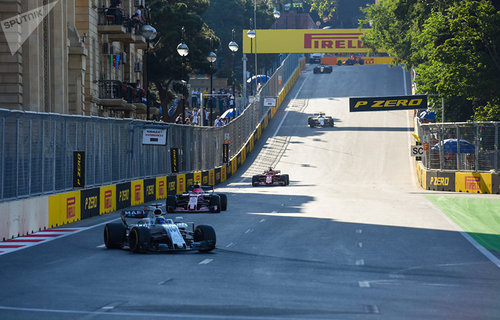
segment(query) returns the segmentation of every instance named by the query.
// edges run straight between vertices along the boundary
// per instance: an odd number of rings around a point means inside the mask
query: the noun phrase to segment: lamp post
[[[251,43],[251,50],[250,54],[252,54],[252,50],[253,40],[256,36],[256,34],[255,30],[251,29],[252,30],[247,31],[247,35],[250,39]],[[253,93],[253,84],[252,77],[250,77],[251,82],[251,90],[250,95],[254,94]],[[252,19],[250,19],[250,24],[252,28]],[[255,73],[255,77],[257,74],[258,73]],[[256,66],[255,69],[256,71]]]
[[[212,51],[208,55],[207,59],[210,63],[210,99],[211,103],[210,108],[210,117],[209,122],[210,120],[210,126],[214,125],[213,124],[213,109],[214,107],[212,91],[213,93],[213,64],[216,60],[217,59],[217,55]],[[211,46],[212,48],[212,37],[210,40]]]
[[[275,26],[275,31],[277,28],[277,22],[280,17],[280,13],[275,7],[273,14],[274,18],[276,19]]]
[[[228,45],[229,48],[232,52],[232,62],[233,66],[232,71],[232,81],[233,83],[232,87],[233,99],[233,121],[236,117],[236,115],[235,108],[236,103],[235,96],[236,98],[235,91],[235,52],[237,52],[239,48],[238,44],[234,41],[234,35],[235,31],[236,30],[232,29],[232,40]]]
[[[184,57],[188,55],[189,51],[189,50],[188,46],[184,43],[184,34],[185,30],[184,25],[181,29],[182,33],[181,38],[181,43],[177,46],[177,50],[178,54],[182,57],[182,70],[184,70]],[[183,92],[182,111],[182,122],[185,123],[185,101],[184,94]]]
[[[145,80],[145,85],[144,83],[146,95],[146,105],[147,109],[146,116],[146,120],[150,120],[150,110],[149,87],[149,61],[150,41],[154,40],[157,36],[157,32],[155,28],[150,25],[144,25],[141,30],[141,32],[145,39],[147,44],[145,52],[146,68],[146,74],[144,78]]]
[[[213,88],[213,64],[216,60],[216,55],[215,53],[211,51],[207,57],[207,59],[210,63],[210,90],[209,94],[210,96],[210,108],[209,125],[212,126],[213,122],[213,115],[214,103]]]

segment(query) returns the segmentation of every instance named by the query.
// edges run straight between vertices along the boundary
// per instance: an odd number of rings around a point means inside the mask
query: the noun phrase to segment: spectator
[[[178,115],[175,121],[176,124],[182,124],[182,116],[180,115]]]
[[[121,7],[122,1],[123,0],[112,0],[110,6],[107,11],[107,14],[115,16],[114,17],[114,24],[116,24],[120,25],[123,23],[123,19],[124,15],[123,12],[123,8]]]
[[[132,17],[132,19],[136,34],[140,34],[140,32],[142,28],[142,26],[146,24],[146,21],[143,14],[144,8],[142,5],[140,5],[135,13]]]
[[[218,115],[214,123],[214,126],[217,127],[222,127],[224,124],[222,120],[221,120],[219,115]]]
[[[197,125],[199,120],[199,116],[198,112],[196,108],[194,108],[193,111],[192,116],[193,118],[192,123],[195,125]]]

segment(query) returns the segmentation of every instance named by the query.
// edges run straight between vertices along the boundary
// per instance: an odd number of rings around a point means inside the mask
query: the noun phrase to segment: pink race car
[[[215,193],[212,186],[202,186],[197,184],[193,186],[190,186],[187,192],[175,195],[168,195],[166,201],[166,209],[168,213],[181,212],[201,213],[206,212],[218,213],[227,209],[227,195],[220,193]]]

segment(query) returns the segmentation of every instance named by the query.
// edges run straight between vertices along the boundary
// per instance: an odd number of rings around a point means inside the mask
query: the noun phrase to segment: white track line
[[[286,112],[272,136],[271,139],[275,138],[277,134],[284,122],[290,110],[287,110]],[[297,91],[297,92],[291,101],[296,99],[303,87],[310,75],[310,73],[303,82]],[[260,155],[264,157],[266,155],[269,150],[269,148],[268,148]],[[244,177],[246,178],[242,178],[238,183],[241,183],[248,179],[248,177]]]
[[[199,263],[200,265],[207,264],[208,264],[214,260],[212,259],[206,259],[204,260]]]

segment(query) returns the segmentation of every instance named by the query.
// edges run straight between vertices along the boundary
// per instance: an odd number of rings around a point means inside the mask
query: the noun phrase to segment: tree
[[[242,42],[243,30],[253,28],[250,24],[249,20],[254,17],[254,4],[253,0],[211,0],[209,7],[203,15],[203,19],[207,24],[217,35],[220,39],[220,44],[217,54],[217,64],[219,68],[218,75],[222,77],[231,75],[232,67],[232,53],[227,46],[232,39],[232,29],[235,30],[235,40],[241,48],[235,55],[235,61],[241,61],[242,55]],[[269,2],[265,1],[258,1],[256,13],[257,17],[257,29],[267,29],[271,27],[274,21],[272,8]],[[276,55],[261,55],[259,57],[259,64],[263,66],[267,65]],[[253,62],[249,58],[248,65],[248,70],[253,70]],[[241,79],[241,71],[238,78],[236,79]]]
[[[489,109],[497,110],[500,96],[500,57],[498,49],[500,45],[500,12],[488,1],[465,0],[461,1],[443,0],[439,1],[417,0],[385,0],[366,9],[367,17],[366,22],[371,20],[373,28],[363,41],[373,49],[384,48],[400,62],[406,62],[407,66],[414,66],[417,73],[416,81],[419,92],[433,95],[429,99],[445,98],[445,112],[447,121],[464,121],[480,117],[492,116],[489,120],[498,120],[498,112],[488,112]],[[482,115],[474,117],[476,111]]]
[[[168,117],[168,106],[175,96],[175,91],[186,94],[184,86],[175,85],[176,91],[171,90],[173,83],[182,80],[188,80],[188,74],[193,71],[202,72],[208,72],[209,64],[205,62],[209,52],[213,50],[210,45],[210,38],[213,38],[213,47],[216,48],[219,44],[219,39],[211,29],[205,24],[200,15],[207,9],[209,4],[209,0],[187,0],[179,1],[150,0],[149,5],[152,25],[158,30],[158,39],[154,44],[154,48],[148,55],[149,73],[148,77],[158,92],[164,116],[171,119],[181,112],[181,107],[176,111],[173,117]],[[182,38],[182,25],[185,29],[184,42],[189,46],[189,55],[183,58],[178,54],[176,49]]]

